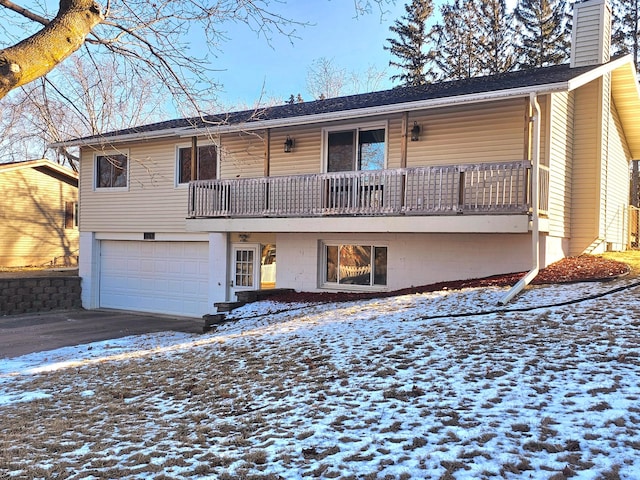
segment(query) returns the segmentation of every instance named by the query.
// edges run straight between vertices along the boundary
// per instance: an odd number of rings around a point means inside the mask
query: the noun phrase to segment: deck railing
[[[339,215],[452,215],[466,213],[525,213],[529,211],[530,161],[519,161],[468,165],[435,166],[386,170],[331,173],[274,177],[197,181],[189,183],[189,218],[242,217],[301,217]],[[541,199],[540,206],[547,205]]]

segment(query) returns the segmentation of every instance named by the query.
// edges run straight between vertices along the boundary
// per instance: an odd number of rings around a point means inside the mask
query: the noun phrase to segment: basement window
[[[387,286],[387,247],[367,244],[325,244],[323,246],[323,284],[327,286],[349,285],[366,287]]]

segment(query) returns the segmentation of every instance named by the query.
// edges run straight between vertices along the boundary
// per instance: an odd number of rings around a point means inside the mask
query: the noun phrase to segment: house
[[[45,159],[0,164],[0,182],[3,196],[0,209],[0,266],[9,267],[42,265],[61,266],[77,265],[79,236],[77,219],[78,203],[78,173]]]
[[[625,249],[627,229],[625,210],[629,200],[629,163],[640,155],[640,93],[632,57],[609,58],[610,7],[605,0],[590,0],[575,4],[572,58],[569,64],[464,80],[197,118],[172,120],[65,142],[81,148],[81,189],[80,274],[83,280],[83,303],[86,308],[106,307],[197,316],[214,312],[214,302],[231,301],[240,290],[280,287],[308,291],[388,291],[443,281],[482,277],[500,273],[528,271],[527,278],[509,294],[514,295],[543,267],[566,256]]]

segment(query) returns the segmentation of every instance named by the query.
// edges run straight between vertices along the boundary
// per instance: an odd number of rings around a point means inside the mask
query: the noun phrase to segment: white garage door
[[[199,317],[207,313],[208,285],[208,242],[151,242],[102,240],[101,245],[100,292],[100,306],[106,308],[124,309],[128,310]]]

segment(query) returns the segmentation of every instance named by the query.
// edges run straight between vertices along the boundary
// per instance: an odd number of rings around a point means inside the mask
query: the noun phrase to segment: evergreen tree
[[[384,46],[384,50],[389,50],[393,56],[399,59],[388,62],[390,66],[399,68],[403,72],[391,77],[392,82],[398,80],[404,85],[409,86],[423,85],[433,80],[435,76],[431,66],[432,58],[430,47],[432,40],[431,30],[427,28],[427,22],[433,12],[432,0],[412,0],[410,4],[405,5],[406,14],[398,20],[389,28],[398,38],[387,38],[388,46]]]
[[[480,0],[479,4],[478,31],[479,29],[481,51],[480,58],[483,72],[487,74],[497,74],[513,70],[516,65],[516,57],[513,46],[513,40],[515,32],[512,24],[514,15],[507,13],[506,0]]]
[[[440,70],[440,78],[444,80],[452,80],[468,78],[480,75],[483,68],[481,60],[482,51],[478,29],[479,13],[479,5],[478,0],[466,1],[455,0],[451,3],[441,6],[442,23],[435,26],[435,30],[437,37],[437,51],[435,55],[435,61]]]
[[[640,20],[640,0],[612,0],[613,13],[612,38],[612,54],[624,54],[633,53],[636,67],[640,67],[639,60]]]
[[[565,0],[519,0],[514,13],[521,35],[521,40],[518,46],[520,57],[520,65],[526,67],[540,67],[563,63],[568,59],[569,47],[569,39],[566,27],[567,21],[566,4]]]

